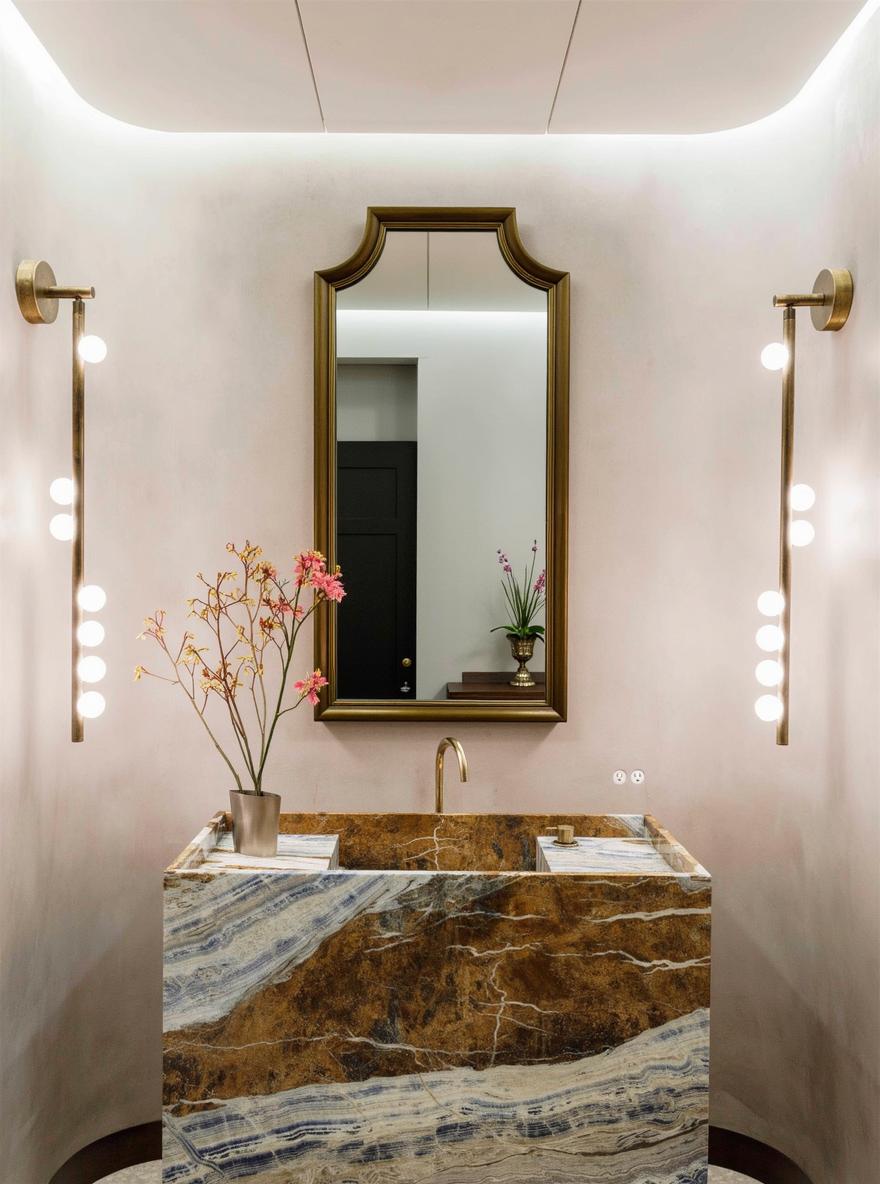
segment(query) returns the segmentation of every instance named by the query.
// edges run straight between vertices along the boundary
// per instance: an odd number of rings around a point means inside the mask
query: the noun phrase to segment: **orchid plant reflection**
[[[319,668],[292,683],[295,700],[285,706],[285,694],[296,641],[305,622],[326,602],[339,603],[345,595],[340,568],[329,573],[324,556],[316,551],[304,551],[295,557],[292,581],[279,577],[276,567],[262,558],[262,549],[248,541],[241,548],[229,542],[226,550],[238,561],[235,571],[219,571],[212,580],[197,572],[203,593],[188,600],[189,616],[202,623],[199,636],[187,629],[176,647],[168,644],[164,609],[145,619],[145,628],[138,638],[153,640],[170,666],[171,675],[158,674],[139,664],[134,671],[136,681],[147,675],[180,687],[231,773],[240,792],[261,795],[264,771],[278,720],[306,700],[315,706],[327,681]],[[227,752],[207,718],[207,707],[214,697],[224,705],[236,747]]]
[[[546,591],[546,569],[542,569],[536,579],[535,572],[538,545],[534,539],[531,549],[532,555],[531,566],[525,565],[521,584],[514,576],[512,565],[506,553],[499,549],[497,553],[497,560],[502,569],[502,585],[509,613],[509,622],[494,628],[489,632],[503,631],[510,637],[544,639],[544,626],[532,624],[545,607]]]

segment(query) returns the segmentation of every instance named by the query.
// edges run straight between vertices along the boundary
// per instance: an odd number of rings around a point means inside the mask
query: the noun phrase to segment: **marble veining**
[[[670,870],[668,863],[649,838],[616,838],[576,837],[576,846],[570,847],[557,844],[552,837],[539,836],[536,840],[543,860],[538,869],[552,872],[563,871],[601,872],[606,871],[668,874]]]
[[[339,835],[279,835],[277,854],[273,857],[245,855],[234,851],[232,833],[225,832],[217,836],[216,842],[206,849],[202,867],[222,867],[227,869],[254,870],[266,869],[284,871],[297,870],[314,871],[327,870],[338,866]]]
[[[226,827],[221,814],[166,873],[164,1184],[247,1179],[262,1184],[484,1184],[497,1181],[615,1184],[704,1184],[706,1177],[711,886],[708,874],[653,819],[580,816],[578,829],[604,852],[594,871],[532,871],[539,830],[569,819],[544,816],[478,816],[470,829],[465,816],[376,816],[376,849],[386,867],[366,868],[370,816],[313,815],[312,835],[339,834],[340,859],[360,866],[309,872],[265,869],[231,871],[208,862]],[[281,816],[285,834],[309,834],[308,815]],[[457,864],[450,868],[410,866],[408,848],[415,847],[418,862]],[[488,870],[464,870],[465,856]],[[627,863],[636,842],[640,868]],[[425,837],[441,849],[426,857]],[[477,837],[492,849],[475,852]]]
[[[166,1118],[164,1184],[195,1184],[205,1179],[206,1162],[217,1169],[217,1180],[256,1177],[262,1182],[408,1184],[446,1181],[473,1184],[507,1180],[609,1184],[699,1184],[706,1181],[708,1014],[702,1008],[598,1055],[528,1069],[509,1065],[477,1071],[465,1069],[373,1079],[357,1083],[307,1086],[274,1094],[215,1101]]]

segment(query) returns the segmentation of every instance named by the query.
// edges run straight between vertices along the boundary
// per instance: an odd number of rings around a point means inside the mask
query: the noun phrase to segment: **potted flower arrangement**
[[[306,700],[314,706],[327,680],[317,668],[292,684],[292,702],[285,701],[296,641],[305,622],[326,602],[340,602],[345,593],[339,568],[329,573],[324,555],[306,550],[295,557],[293,581],[281,578],[275,566],[262,558],[262,549],[247,540],[242,548],[227,543],[227,551],[237,560],[236,571],[219,571],[213,580],[197,573],[202,591],[188,601],[189,615],[200,622],[199,634],[185,629],[179,644],[168,644],[164,609],[147,618],[140,638],[152,640],[167,663],[168,675],[137,665],[134,679],[150,676],[180,688],[227,767],[236,788],[229,790],[235,851],[262,856],[276,854],[280,796],[262,788],[267,760],[279,719]],[[221,703],[235,744],[222,743],[208,715],[209,703]]]
[[[531,687],[536,685],[526,663],[532,658],[536,641],[544,641],[544,627],[533,623],[544,609],[546,594],[546,570],[542,569],[535,579],[535,570],[538,545],[535,539],[531,548],[532,554],[531,567],[524,567],[522,584],[514,577],[512,565],[503,550],[497,550],[498,563],[502,568],[502,585],[509,612],[509,622],[494,628],[489,632],[504,630],[511,645],[512,656],[518,663],[517,671],[509,684],[516,687]]]

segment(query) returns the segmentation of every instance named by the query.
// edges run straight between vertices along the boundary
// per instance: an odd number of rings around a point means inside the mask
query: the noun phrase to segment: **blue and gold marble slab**
[[[708,873],[652,819],[636,816],[282,815],[286,834],[339,835],[339,870],[231,869],[211,864],[211,851],[226,849],[228,817],[219,815],[168,870],[165,897],[165,1184],[249,1179],[257,1184],[565,1184],[705,1184],[707,1179],[710,886]],[[598,854],[592,871],[535,872],[535,840],[548,826],[570,821]]]

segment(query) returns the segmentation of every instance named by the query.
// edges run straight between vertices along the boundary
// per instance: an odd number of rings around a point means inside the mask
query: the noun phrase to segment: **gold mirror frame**
[[[567,595],[569,416],[569,274],[538,263],[525,249],[520,238],[514,208],[448,207],[369,207],[363,239],[354,254],[342,264],[315,273],[315,405],[314,418],[315,546],[335,565],[336,434],[336,293],[362,280],[378,264],[388,230],[495,231],[505,261],[519,278],[548,293],[546,492],[546,560],[548,593],[545,612],[546,643],[546,691],[544,701],[523,702],[461,701],[336,700],[336,605],[315,617],[315,664],[330,679],[313,714],[318,721],[388,721],[563,722],[567,716]]]

